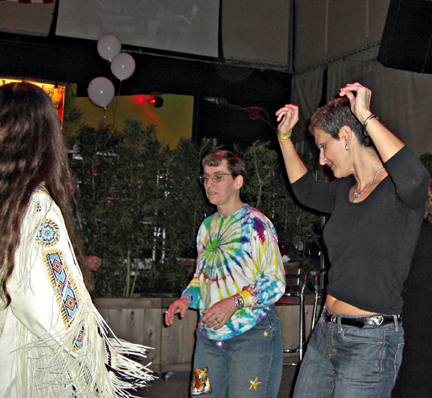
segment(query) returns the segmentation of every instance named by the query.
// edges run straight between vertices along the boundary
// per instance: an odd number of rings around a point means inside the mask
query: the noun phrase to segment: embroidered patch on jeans
[[[258,377],[256,377],[254,381],[250,380],[251,385],[249,389],[250,390],[255,389],[253,390],[257,391],[258,386],[263,383],[258,381]]]
[[[212,391],[210,384],[210,381],[207,372],[208,368],[207,367],[203,369],[205,370],[196,369],[194,370],[192,378],[191,387],[191,395],[194,396],[211,393]]]
[[[58,242],[60,236],[60,232],[57,224],[53,220],[46,219],[38,228],[36,236],[36,242],[46,247],[50,247],[54,245]]]

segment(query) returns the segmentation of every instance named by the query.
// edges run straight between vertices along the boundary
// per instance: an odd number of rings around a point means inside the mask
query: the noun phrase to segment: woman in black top
[[[403,281],[406,277],[419,233],[427,191],[427,172],[414,154],[370,112],[371,91],[359,84],[349,84],[340,90],[340,98],[331,101],[313,115],[310,130],[320,151],[319,160],[321,165],[330,167],[336,179],[328,183],[316,182],[298,155],[290,138],[292,130],[298,120],[298,107],[290,104],[283,107],[276,113],[279,124],[278,136],[289,180],[299,201],[311,208],[330,215],[323,234],[331,264],[325,309],[308,345],[295,388],[294,397],[341,397],[346,398],[389,397],[400,365],[403,345],[403,331],[401,323]]]

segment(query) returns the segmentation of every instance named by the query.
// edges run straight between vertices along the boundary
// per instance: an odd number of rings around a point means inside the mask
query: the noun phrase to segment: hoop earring
[[[345,150],[348,151],[349,149],[347,142],[345,145]]]

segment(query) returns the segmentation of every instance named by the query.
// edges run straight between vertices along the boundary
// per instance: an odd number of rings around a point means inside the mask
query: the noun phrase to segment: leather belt
[[[325,321],[337,324],[340,318],[340,325],[352,326],[360,328],[367,327],[380,327],[389,324],[394,324],[395,320],[395,316],[391,315],[376,315],[361,317],[354,318],[350,317],[346,317],[339,315],[333,315],[329,313],[324,313],[324,317]],[[402,315],[398,314],[396,318],[398,322],[402,322]]]

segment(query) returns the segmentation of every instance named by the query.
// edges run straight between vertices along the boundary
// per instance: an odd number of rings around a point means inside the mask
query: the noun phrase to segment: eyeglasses
[[[208,174],[204,174],[199,176],[199,181],[203,184],[209,183],[208,182],[211,177],[212,182],[217,183],[219,183],[224,175],[232,175],[228,173],[217,172],[210,175]]]

